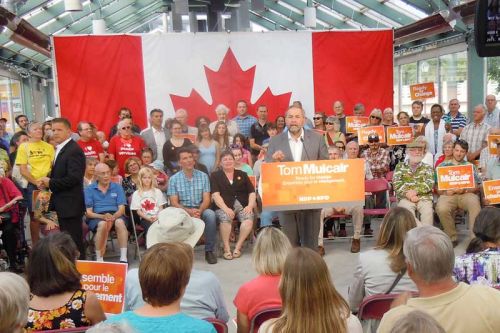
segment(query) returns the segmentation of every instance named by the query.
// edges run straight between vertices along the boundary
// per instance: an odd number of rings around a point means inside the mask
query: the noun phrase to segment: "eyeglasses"
[[[279,230],[281,230],[281,226],[280,225],[270,224],[272,225],[267,225],[259,227],[256,231],[257,236],[259,233],[267,228],[275,228]]]
[[[129,130],[133,127],[129,126],[124,126],[126,127],[122,127],[121,130]]]
[[[379,139],[369,139],[368,142],[371,143],[378,143],[379,141]]]
[[[336,146],[336,147],[341,150],[344,150],[345,148],[345,146],[339,145]]]
[[[313,117],[313,120],[318,120],[322,119],[322,117]]]
[[[381,120],[382,120],[382,118],[374,116],[370,116],[370,118]]]
[[[326,125],[333,125],[336,123],[332,122],[325,122]]]

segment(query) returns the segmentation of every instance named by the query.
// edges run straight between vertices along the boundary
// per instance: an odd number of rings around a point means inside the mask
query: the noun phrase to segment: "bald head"
[[[344,114],[344,106],[343,102],[339,101],[335,101],[333,105],[334,112],[336,116],[343,116]]]
[[[101,185],[107,185],[110,183],[111,171],[108,165],[104,163],[98,163],[95,167],[95,175],[97,178],[97,182]]]
[[[487,111],[491,113],[496,107],[497,103],[496,96],[491,94],[486,96],[485,100]]]
[[[186,124],[188,117],[188,112],[184,109],[178,109],[175,113],[175,119],[177,119],[183,126]]]

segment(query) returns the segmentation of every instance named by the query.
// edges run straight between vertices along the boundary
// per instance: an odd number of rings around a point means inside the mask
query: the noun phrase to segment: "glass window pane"
[[[413,63],[405,64],[401,66],[401,92],[400,90],[401,98],[401,104],[399,110],[402,111],[408,111],[411,115],[411,104],[412,102],[410,94],[410,85],[417,84],[417,62]]]
[[[500,57],[492,57],[487,59],[487,77],[488,81],[487,88],[487,94],[492,94],[497,96],[497,100],[499,99],[498,97],[500,90]]]
[[[438,58],[432,58],[424,60],[418,62],[419,70],[419,74],[418,83],[434,83],[435,96],[434,98],[430,98],[423,100],[424,104],[424,115],[428,117],[430,116],[430,108],[432,104],[438,103],[439,99],[438,74]]]
[[[12,125],[10,109],[10,95],[9,78],[0,76],[0,109],[1,117],[4,118],[8,119],[6,129],[8,132],[12,132]]]
[[[441,68],[440,72],[441,90],[441,100],[443,105],[447,110],[447,105],[450,99],[457,98],[461,105],[460,111],[464,114],[466,114],[468,109],[467,104],[467,56],[466,51],[457,53],[445,55],[439,58]]]
[[[395,66],[393,70],[393,108],[395,111],[396,115],[399,111],[399,66]]]

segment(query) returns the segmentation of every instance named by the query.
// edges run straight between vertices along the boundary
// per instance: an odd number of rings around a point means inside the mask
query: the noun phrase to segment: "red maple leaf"
[[[151,200],[147,199],[141,204],[141,207],[146,211],[150,211],[154,210],[155,206],[155,203],[150,201]]]
[[[250,103],[254,80],[256,66],[252,66],[246,70],[242,69],[230,48],[229,47],[218,70],[213,70],[204,65],[204,68],[212,100],[211,104],[207,103],[199,93],[193,88],[188,96],[180,96],[173,94],[169,94],[175,110],[182,108],[187,110],[189,114],[189,124],[194,125],[196,119],[200,116],[204,116],[216,121],[215,108],[218,104],[224,104],[230,108],[229,118],[236,116],[236,103],[240,100],[248,101],[249,111],[253,115],[256,107],[260,105],[266,105],[269,111],[268,115],[270,120],[274,120],[278,115],[283,115],[290,102],[291,92],[283,93],[285,94],[274,95],[269,86],[254,104]]]

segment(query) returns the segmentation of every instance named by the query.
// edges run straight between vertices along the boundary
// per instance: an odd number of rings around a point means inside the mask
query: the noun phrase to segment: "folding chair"
[[[136,229],[136,225],[134,217],[134,211],[130,210],[130,217],[134,235],[135,241],[135,245],[134,260],[137,259],[137,255],[139,257],[139,261],[141,261],[141,257],[139,244],[138,239],[137,228],[139,227],[138,225]],[[142,235],[144,234],[144,230],[141,225],[142,232],[139,234]]]
[[[92,327],[79,327],[77,328],[69,328],[63,329],[47,330],[42,331],[45,333],[84,333],[89,329]]]
[[[361,320],[381,320],[383,316],[386,312],[390,310],[391,305],[394,299],[400,295],[398,294],[378,294],[370,296],[364,298],[359,308],[357,316]],[[418,293],[412,293],[412,296],[418,296]]]
[[[380,178],[379,179],[365,180],[365,192],[369,193],[369,196],[380,195],[384,195],[385,199],[386,207],[382,208],[364,208],[364,216],[382,216],[386,214],[389,210],[389,204],[388,200],[389,198],[388,194],[389,190],[389,184],[386,179]]]
[[[256,313],[251,320],[250,332],[253,333],[257,332],[261,325],[266,321],[270,319],[277,318],[281,315],[282,309],[281,307],[274,307],[270,308],[264,309]]]
[[[392,203],[397,203],[397,197],[396,197],[393,185],[393,181],[394,171],[389,171],[386,175],[385,179],[386,179],[389,184],[389,202]]]
[[[226,323],[219,319],[215,318],[205,318],[204,320],[212,324],[216,330],[217,333],[228,333],[228,327]]]

